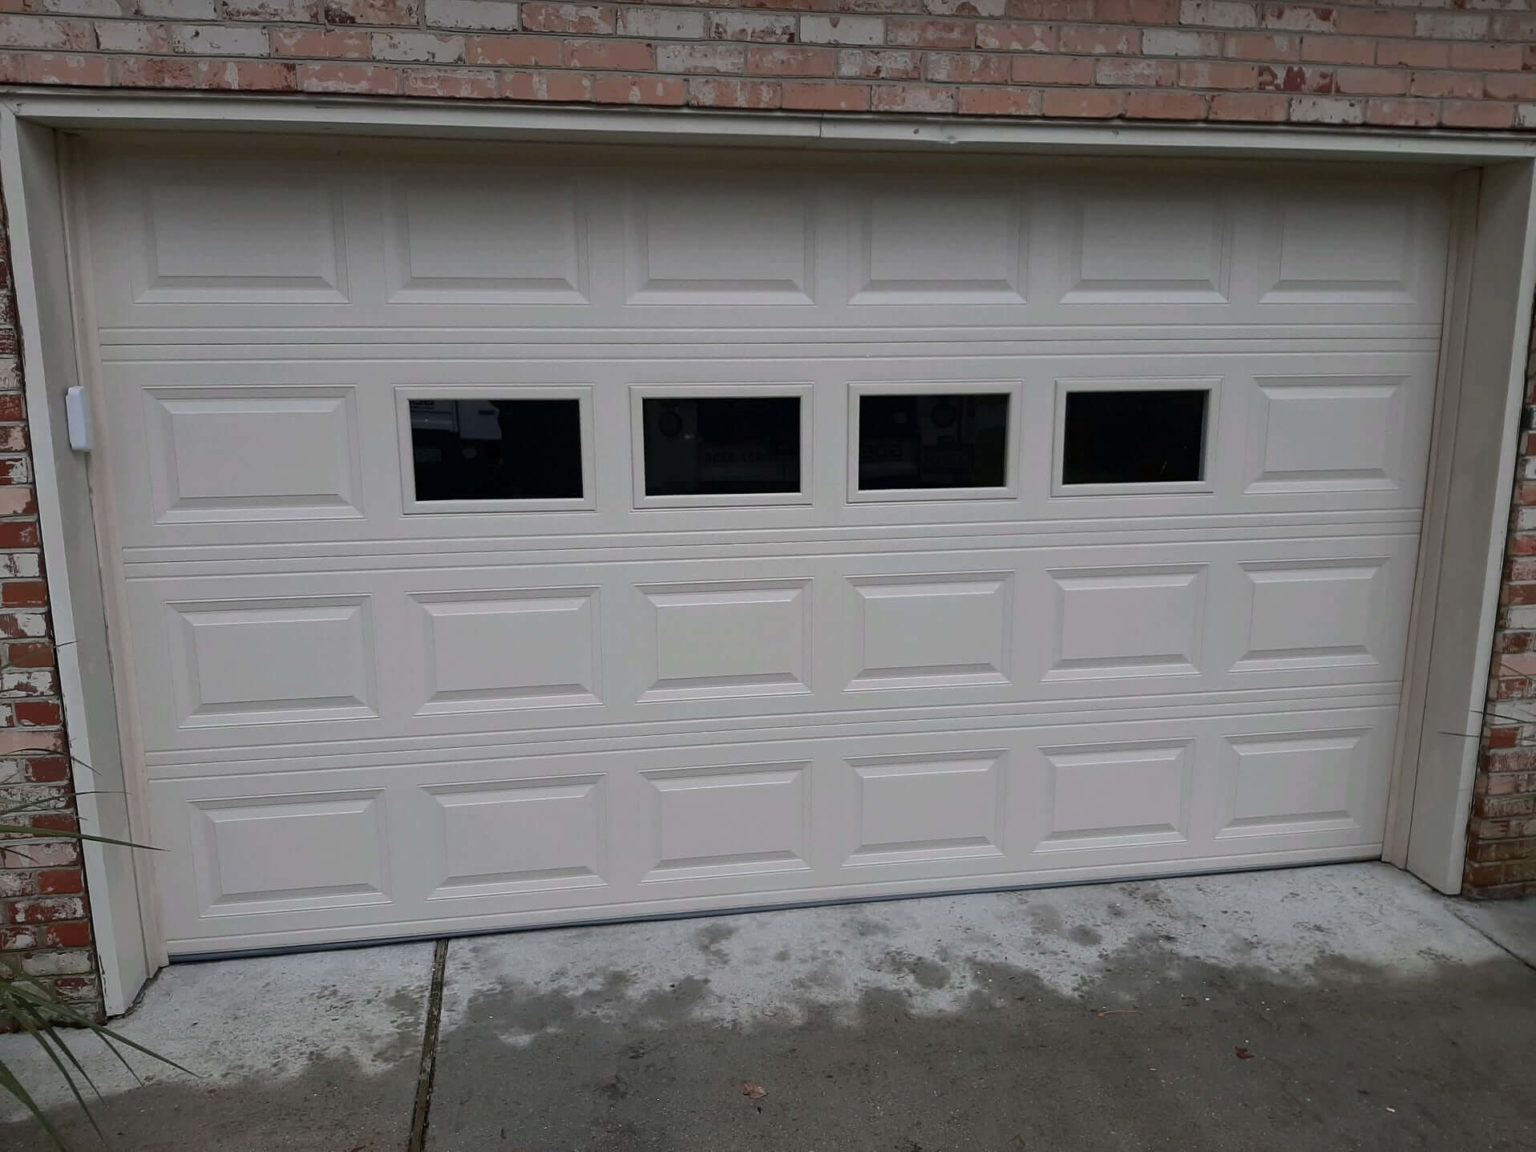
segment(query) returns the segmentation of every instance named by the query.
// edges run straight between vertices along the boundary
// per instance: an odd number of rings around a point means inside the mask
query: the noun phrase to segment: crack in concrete
[[[425,1152],[431,1102],[435,1078],[436,1063],[446,965],[449,941],[441,938],[435,945],[433,967],[423,1031],[422,1049],[413,1108],[411,1128],[405,1152]]]

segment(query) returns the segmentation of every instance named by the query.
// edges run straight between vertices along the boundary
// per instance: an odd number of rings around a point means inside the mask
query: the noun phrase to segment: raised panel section
[[[1005,757],[1000,751],[855,761],[851,765],[854,789],[851,847],[844,866],[863,866],[1003,855],[1004,775]]]
[[[1414,191],[1396,191],[1364,183],[1357,187],[1290,187],[1270,202],[1261,262],[1261,303],[1401,303],[1413,298],[1418,257],[1419,231]]]
[[[203,914],[263,912],[385,902],[387,845],[383,793],[377,789],[356,791],[192,801],[194,867]]]
[[[361,516],[361,485],[356,426],[356,399],[354,387],[317,386],[260,388],[169,388],[144,391],[149,410],[149,459],[157,522],[311,519]]]
[[[861,669],[847,687],[850,691],[1007,683],[1012,624],[1012,577],[1005,573],[856,578],[850,581],[857,598]]]
[[[373,637],[367,597],[295,598],[169,604],[173,677],[179,705],[178,723],[184,727],[370,717],[374,715]]]
[[[1359,491],[1388,490],[1399,487],[1396,471],[1403,436],[1405,377],[1300,377],[1259,379],[1249,443],[1249,492]]]
[[[421,594],[414,597],[425,615],[425,664],[429,673],[423,713],[486,711],[599,703],[600,665],[597,595],[594,589],[558,589],[496,593]]]
[[[809,692],[810,637],[809,586],[805,580],[764,583],[719,583],[646,586],[641,588],[653,625],[654,663],[650,686],[641,697],[642,701],[672,699]]]
[[[652,771],[643,773],[651,788],[653,866],[643,879],[651,882],[810,869],[807,856],[810,841],[809,768],[808,762]]]
[[[812,304],[815,248],[811,201],[805,181],[747,180],[697,180],[686,183],[632,185],[630,217],[631,304]]]
[[[1360,826],[1352,809],[1352,798],[1370,769],[1368,729],[1354,730],[1228,739],[1224,759],[1225,804],[1218,838],[1279,835],[1354,830]]]
[[[1130,745],[1049,749],[1041,751],[1049,772],[1050,817],[1048,834],[1036,851],[1047,852],[1181,842],[1187,838],[1192,787],[1193,746],[1187,742],[1169,745]]]
[[[1046,680],[1163,675],[1192,675],[1198,673],[1205,604],[1205,567],[1104,568],[1054,571],[1050,574],[1055,590],[1055,649]]]
[[[143,260],[134,297],[138,303],[343,303],[347,301],[342,196],[334,183],[312,172],[241,170],[237,178],[213,179],[183,170],[174,178],[150,181],[143,187]]]
[[[1193,190],[1157,189],[1155,195],[1141,189],[1124,191],[1088,190],[1071,203],[1063,257],[1063,303],[1226,302],[1228,292],[1231,221],[1226,199]]]
[[[938,190],[871,194],[860,202],[853,270],[853,304],[951,304],[1024,303],[1023,288],[1026,281],[1025,236],[1021,198],[1007,193],[985,194]]]
[[[606,817],[602,776],[571,776],[506,782],[444,785],[426,788],[437,807],[437,829],[440,840],[439,879],[431,898],[456,898],[604,885]]]
[[[587,261],[585,223],[580,210],[576,179],[556,172],[468,173],[459,171],[438,179],[408,178],[397,181],[391,201],[389,248],[392,303],[509,303],[586,304]]]
[[[1247,650],[1234,668],[1235,672],[1288,668],[1322,668],[1379,663],[1371,649],[1376,615],[1374,608],[1383,591],[1380,576],[1385,560],[1352,559],[1328,561],[1253,563],[1243,564],[1248,604]]]

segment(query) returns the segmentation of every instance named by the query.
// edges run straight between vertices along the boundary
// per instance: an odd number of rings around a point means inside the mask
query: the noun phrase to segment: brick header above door
[[[1488,129],[1536,129],[1536,15],[1491,0],[1390,0],[1386,3],[1313,6],[1231,0],[732,0],[655,5],[499,0],[10,0],[0,18],[0,83],[332,94],[806,111]]]

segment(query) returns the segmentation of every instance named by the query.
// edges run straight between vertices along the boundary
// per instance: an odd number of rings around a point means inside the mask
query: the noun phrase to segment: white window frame
[[[592,385],[579,384],[550,385],[433,383],[396,385],[395,391],[399,462],[403,511],[408,515],[477,514],[588,511],[597,509]],[[578,402],[583,495],[578,498],[472,499],[421,501],[416,496],[409,405],[412,400],[456,401],[461,400],[574,400]]]
[[[630,385],[630,444],[634,510],[715,507],[776,507],[813,504],[813,385],[807,382],[767,382],[763,383],[700,383],[678,384],[640,383]],[[690,399],[795,398],[799,403],[799,488],[792,492],[650,495],[646,492],[643,406],[645,399]]]
[[[851,503],[884,503],[920,501],[991,501],[1017,499],[1019,495],[1021,436],[1022,382],[1017,380],[976,380],[972,381],[856,381],[848,386],[847,500]],[[1004,453],[1004,484],[1000,486],[929,488],[862,489],[859,485],[859,458],[861,435],[861,401],[863,397],[892,395],[1003,395],[1009,398]]]
[[[1218,377],[1182,377],[1168,378],[1144,377],[1140,378],[1061,378],[1056,381],[1054,404],[1050,495],[1054,498],[1093,498],[1188,494],[1207,495],[1215,491],[1214,469],[1215,465],[1214,429],[1219,428],[1218,407],[1223,380]],[[1201,442],[1201,479],[1192,481],[1064,484],[1064,459],[1067,399],[1073,393],[1102,392],[1160,392],[1165,391],[1203,391],[1207,393]]]

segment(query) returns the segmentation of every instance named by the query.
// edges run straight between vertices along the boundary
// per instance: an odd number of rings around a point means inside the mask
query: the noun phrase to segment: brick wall
[[[411,96],[796,110],[1494,128],[1536,128],[1536,16],[1530,0],[1388,0],[1315,6],[1247,0],[690,0],[658,5],[499,0],[0,0],[0,82]]]
[[[663,4],[482,0],[0,0],[0,83],[844,112],[1536,130],[1536,0],[1388,0],[1315,6],[1247,0],[684,0]],[[74,817],[33,504],[7,260],[0,293],[0,793],[41,797],[57,809],[43,818],[66,826]],[[1536,888],[1536,436],[1526,436],[1483,760],[1466,881],[1484,895]],[[0,856],[0,951],[87,1003],[98,998],[78,856],[71,845],[55,844]]]
[[[1508,896],[1536,893],[1536,352],[1534,348],[1527,374],[1526,407],[1508,541],[1480,761],[1469,827],[1469,844],[1464,879],[1469,895]]]
[[[35,813],[3,820],[65,830],[75,829],[70,768],[47,604],[19,362],[19,347],[9,255],[0,228],[0,808],[26,802]],[[80,852],[72,841],[56,840],[8,845],[0,840],[0,952],[9,968],[50,982],[61,995],[88,1008],[100,1005]]]

